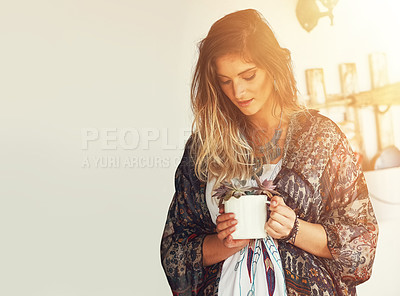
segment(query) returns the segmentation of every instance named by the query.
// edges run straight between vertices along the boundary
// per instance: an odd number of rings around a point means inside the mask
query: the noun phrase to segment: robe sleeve
[[[193,162],[190,158],[189,148],[187,144],[183,158],[176,171],[175,178],[175,192],[169,209],[161,243],[161,261],[169,284],[174,295],[203,295],[205,289],[213,277],[212,274],[216,273],[214,267],[203,267],[203,258],[202,247],[204,239],[208,234],[214,232],[214,227],[211,221],[207,216],[208,212],[204,200],[204,190],[201,190],[205,185],[196,178],[193,171]]]
[[[369,279],[372,272],[372,267],[375,255],[378,233],[378,226],[369,197],[366,181],[346,138],[342,135],[333,152],[322,177],[322,195],[328,199],[325,209],[326,213],[322,223],[327,235],[328,247],[334,260],[324,259],[336,279],[341,283],[346,283],[348,286],[353,287]]]

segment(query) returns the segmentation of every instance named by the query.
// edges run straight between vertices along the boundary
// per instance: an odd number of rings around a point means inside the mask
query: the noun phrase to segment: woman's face
[[[228,54],[216,59],[216,67],[217,75],[220,86],[225,94],[240,110],[244,114],[250,117],[264,116],[266,112],[271,112],[272,105],[273,85],[273,80],[267,72],[267,71],[257,67],[254,63],[244,61],[239,54]]]

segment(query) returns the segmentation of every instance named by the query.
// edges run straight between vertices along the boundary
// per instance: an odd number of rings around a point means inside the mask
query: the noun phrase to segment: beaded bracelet
[[[287,236],[281,239],[282,241],[287,242],[288,242],[294,245],[295,241],[298,231],[299,227],[299,223],[297,215],[296,216],[295,221],[293,227],[290,232]]]

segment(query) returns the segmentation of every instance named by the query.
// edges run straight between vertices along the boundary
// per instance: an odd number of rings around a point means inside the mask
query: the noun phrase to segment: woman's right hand
[[[234,232],[237,224],[234,213],[224,213],[224,209],[220,209],[220,214],[216,220],[216,230],[217,234],[211,234],[206,236],[203,243],[203,266],[209,266],[222,261],[226,259],[235,253],[239,251],[249,243],[249,239],[242,239],[234,240],[231,234]]]
[[[230,248],[241,249],[249,243],[249,239],[233,239],[232,234],[236,229],[237,221],[235,217],[234,213],[225,213],[223,208],[219,209],[220,214],[216,220],[216,230],[218,239],[221,240],[225,247]]]

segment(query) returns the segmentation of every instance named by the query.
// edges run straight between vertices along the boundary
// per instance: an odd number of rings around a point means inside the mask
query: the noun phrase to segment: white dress
[[[269,236],[263,239],[250,240],[249,244],[240,251],[231,256],[224,261],[222,268],[218,292],[218,296],[234,296],[238,295],[251,296],[280,296],[287,295],[286,290],[284,274],[281,261],[279,254],[277,241]],[[216,223],[216,219],[219,214],[218,203],[215,198],[212,198],[212,189],[216,180],[214,179],[208,181],[206,188],[206,200],[213,222]],[[261,181],[274,179],[278,173],[281,167],[281,161],[276,164],[264,165],[262,174],[260,177]],[[257,186],[252,180],[247,180],[248,185]]]

